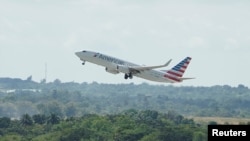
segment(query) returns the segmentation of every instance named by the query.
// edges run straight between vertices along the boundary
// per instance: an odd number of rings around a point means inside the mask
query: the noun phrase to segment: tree
[[[0,128],[5,128],[9,127],[11,121],[10,118],[6,117],[2,117],[1,119],[0,117]]]
[[[60,79],[56,79],[52,82],[56,85],[60,85],[61,84],[61,80]]]
[[[24,114],[21,119],[21,124],[25,126],[28,126],[33,125],[33,121],[29,114]]]
[[[217,125],[217,122],[215,121],[211,121],[207,124],[210,125]]]
[[[46,83],[46,79],[42,79],[40,82],[40,84],[45,84]]]
[[[29,81],[32,81],[32,75],[26,78],[28,79],[25,80]]]
[[[53,102],[50,102],[47,106],[48,109],[47,109],[49,113],[53,113],[58,116],[62,117],[63,115],[62,107],[61,103],[60,103],[56,101],[51,101]]]
[[[65,110],[65,115],[68,117],[72,117],[76,115],[77,111],[76,107],[72,104],[70,105],[68,105]]]
[[[37,115],[33,115],[32,117],[35,123],[42,124],[46,123],[46,116],[43,114],[35,114]]]
[[[48,119],[47,122],[47,123],[54,124],[58,124],[60,122],[60,118],[55,114],[51,114]]]
[[[206,137],[205,133],[201,132],[202,131],[198,131],[194,133],[193,136],[193,141],[202,141],[206,140],[207,137]]]

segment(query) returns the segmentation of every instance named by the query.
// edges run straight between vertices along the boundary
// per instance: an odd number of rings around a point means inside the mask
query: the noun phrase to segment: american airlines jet
[[[105,67],[106,71],[113,74],[124,73],[124,78],[126,79],[130,78],[131,79],[135,76],[148,80],[152,81],[161,82],[175,83],[180,82],[187,79],[194,79],[192,78],[186,78],[182,77],[189,64],[192,58],[188,57],[187,57],[171,69],[169,70],[156,70],[154,69],[165,67],[169,65],[171,61],[171,59],[166,63],[164,65],[152,66],[143,66],[139,65],[129,62],[110,56],[96,52],[83,50],[85,51],[76,52],[75,54],[79,57],[82,62],[83,60],[82,64],[84,65],[86,61],[89,62]]]

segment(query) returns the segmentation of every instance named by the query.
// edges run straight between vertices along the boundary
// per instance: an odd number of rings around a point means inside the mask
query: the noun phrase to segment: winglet
[[[171,62],[172,60],[171,58],[165,65],[164,63],[164,67],[168,66]]]

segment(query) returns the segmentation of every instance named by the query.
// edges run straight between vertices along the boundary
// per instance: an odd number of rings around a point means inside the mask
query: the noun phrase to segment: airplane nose
[[[76,56],[80,57],[81,52],[75,52]]]

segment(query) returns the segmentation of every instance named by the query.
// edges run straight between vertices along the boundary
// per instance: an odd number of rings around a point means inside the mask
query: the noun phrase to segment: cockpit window
[[[86,52],[84,49],[82,52]]]

